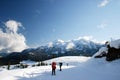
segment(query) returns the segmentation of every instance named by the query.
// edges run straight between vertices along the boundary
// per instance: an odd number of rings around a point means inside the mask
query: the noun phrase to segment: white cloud
[[[3,52],[7,53],[14,52],[19,52],[28,47],[25,42],[26,42],[26,40],[24,36],[25,35],[21,35],[23,34],[17,32],[20,26],[21,28],[22,24],[21,23],[14,20],[7,20],[9,21],[5,22],[6,31],[2,32],[4,31],[1,29],[0,30],[0,53]]]
[[[100,7],[104,7],[108,4],[110,0],[104,0],[97,6]]]
[[[93,39],[93,36],[82,36],[84,37],[79,37],[78,40],[82,39],[87,40],[88,40],[88,41]]]
[[[63,43],[64,43],[64,41],[60,39],[58,39],[58,42]]]
[[[88,41],[92,41],[96,43],[104,44],[106,41],[107,40],[101,41],[96,40],[93,36],[84,36],[82,37],[77,38],[79,39],[75,39],[73,40],[78,40],[83,39]]]
[[[96,27],[99,27],[97,28],[103,29],[107,27],[107,23],[104,22],[102,23]]]
[[[11,31],[15,33],[17,32],[18,28],[22,26],[23,25],[19,22],[12,20],[10,20],[6,22],[5,25],[8,29],[6,30],[9,30],[11,33]]]

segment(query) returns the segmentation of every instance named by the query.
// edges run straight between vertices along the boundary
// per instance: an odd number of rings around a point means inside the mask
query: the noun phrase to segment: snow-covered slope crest
[[[81,63],[88,61],[91,57],[77,56],[63,56],[65,57],[61,57],[52,59],[45,61],[47,63],[58,62],[56,63],[62,62],[65,66],[67,64],[71,65],[75,65],[73,66],[78,65]]]
[[[108,52],[108,48],[106,47],[101,47],[98,52],[93,55],[92,57],[94,57],[101,54],[103,52],[107,53]]]

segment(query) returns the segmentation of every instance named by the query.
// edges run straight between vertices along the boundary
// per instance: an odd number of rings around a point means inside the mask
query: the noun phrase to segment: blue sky
[[[43,45],[49,42],[53,41],[57,39],[61,39],[65,41],[78,38],[78,37],[87,36],[91,36],[97,40],[101,41],[104,40],[110,40],[110,38],[116,39],[120,38],[120,9],[119,11],[120,5],[120,0],[0,0],[0,28],[4,30],[4,23],[9,20],[14,20],[19,22],[23,25],[22,26],[19,30],[19,34],[20,32],[25,37],[27,45],[32,47],[33,46]]]

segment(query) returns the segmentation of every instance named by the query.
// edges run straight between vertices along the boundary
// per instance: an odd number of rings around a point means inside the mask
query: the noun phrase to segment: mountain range
[[[80,55],[85,56],[91,56],[97,52],[100,48],[104,46],[102,43],[99,43],[91,40],[81,39],[77,39],[75,40],[71,40],[66,42],[62,40],[56,40],[45,45],[46,46],[42,46],[35,48],[30,48],[26,49],[21,52],[13,52],[6,55],[4,53],[4,56],[0,58],[0,60],[1,58],[0,63],[3,62],[5,62],[7,65],[8,61],[17,62],[18,62],[22,60],[28,60],[28,59],[36,61],[41,61],[49,59],[56,57],[65,56],[76,56]]]

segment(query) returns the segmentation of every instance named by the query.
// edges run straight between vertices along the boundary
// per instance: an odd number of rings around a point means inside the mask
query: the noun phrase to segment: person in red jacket
[[[56,69],[56,62],[52,62],[52,75],[56,75],[55,71]]]

